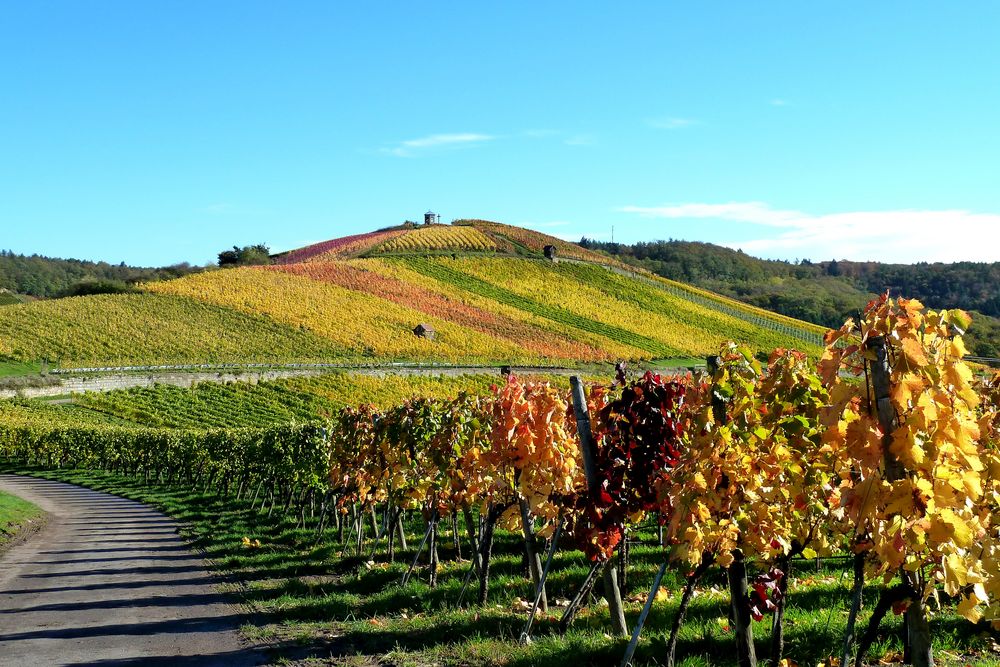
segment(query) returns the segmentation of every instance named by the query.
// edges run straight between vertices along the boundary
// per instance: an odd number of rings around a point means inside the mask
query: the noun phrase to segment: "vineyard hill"
[[[535,231],[483,220],[460,220],[448,225],[407,225],[334,239],[277,255],[270,266],[220,269],[147,284],[139,294],[85,296],[4,306],[0,311],[0,359],[19,361],[53,360],[64,368],[227,363],[356,362],[373,363],[403,361],[469,364],[533,364],[562,365],[585,362],[698,358],[718,350],[721,341],[735,340],[762,352],[786,346],[817,354],[824,329],[631,268],[608,256]]]

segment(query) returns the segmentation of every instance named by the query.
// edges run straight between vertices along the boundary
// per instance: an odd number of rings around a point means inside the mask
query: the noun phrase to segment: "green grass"
[[[19,295],[6,291],[0,291],[0,306],[18,304],[23,302],[23,300]]]
[[[0,360],[0,378],[20,376],[36,375],[41,372],[41,364],[33,362],[25,362],[9,360]]]
[[[639,365],[641,368],[656,371],[672,371],[683,370],[695,367],[704,367],[706,363],[705,358],[685,357],[677,357],[675,358],[669,358],[653,359]]]
[[[382,554],[366,565],[369,544],[361,558],[345,553],[332,528],[317,542],[314,529],[297,528],[293,517],[257,513],[246,504],[176,486],[144,487],[140,480],[98,472],[26,470],[41,476],[73,482],[150,503],[185,523],[183,534],[202,550],[240,596],[257,610],[254,623],[243,628],[249,639],[271,642],[287,664],[384,665],[477,665],[526,667],[530,665],[614,665],[620,661],[627,639],[610,638],[607,612],[598,604],[589,605],[565,637],[556,632],[559,610],[537,619],[530,646],[516,642],[526,618],[517,601],[529,597],[531,586],[521,567],[522,544],[517,536],[500,531],[494,557],[490,601],[485,607],[455,605],[467,563],[454,562],[451,530],[443,528],[440,585],[432,591],[425,582],[422,568],[405,588],[398,584],[422,534],[422,523],[417,515],[408,522],[409,549],[390,564]],[[839,651],[846,618],[850,576],[841,559],[796,563],[787,613],[786,655],[801,665],[814,665]],[[732,664],[733,640],[729,631],[724,579],[718,570],[707,577],[694,600],[681,635],[678,664],[689,667]],[[954,616],[948,603],[932,622],[938,665],[1000,665],[990,633]],[[670,570],[662,583],[671,595],[654,605],[634,664],[661,665],[667,634],[677,607],[682,579]],[[656,545],[633,545],[626,616],[633,624],[662,554]],[[549,600],[571,596],[586,573],[586,563],[579,551],[558,551],[548,582]],[[868,659],[874,661],[899,648],[899,618],[892,616]],[[770,625],[767,618],[754,626],[759,656],[767,656]],[[865,623],[878,589],[869,586],[860,623]],[[649,543],[653,533],[640,531],[633,537]],[[262,542],[260,547],[244,546],[243,537]]]
[[[16,496],[0,491],[0,552],[13,537],[28,523],[38,520],[43,513],[40,508]]]

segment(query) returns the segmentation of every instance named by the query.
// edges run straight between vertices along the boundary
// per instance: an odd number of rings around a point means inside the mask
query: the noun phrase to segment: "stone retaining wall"
[[[57,396],[75,393],[100,392],[137,387],[148,387],[159,383],[187,388],[198,382],[226,383],[235,381],[254,383],[285,378],[311,376],[330,373],[330,369],[288,369],[282,370],[203,372],[176,372],[143,374],[135,373],[124,373],[95,376],[61,376],[61,385],[36,388],[25,388],[14,390],[0,390],[0,398],[12,398],[16,397],[33,398]],[[391,375],[441,375],[456,376],[466,374],[499,374],[500,368],[468,367],[446,368],[362,368],[342,371],[353,374],[380,377]],[[524,371],[567,375],[581,372],[568,369],[518,369]]]

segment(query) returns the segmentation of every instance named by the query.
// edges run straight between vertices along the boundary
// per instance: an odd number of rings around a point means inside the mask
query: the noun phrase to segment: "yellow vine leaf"
[[[960,557],[956,554],[950,554],[943,559],[942,565],[944,582],[944,589],[947,594],[951,596],[957,595],[968,583],[967,572],[966,568]]]
[[[979,606],[981,601],[975,593],[971,593],[964,597],[957,607],[957,613],[971,622],[976,623],[982,618],[983,614]]]
[[[930,539],[937,543],[944,543],[952,539],[956,545],[963,548],[971,545],[973,540],[972,532],[966,522],[948,508],[944,508],[933,520],[930,532]]]
[[[908,365],[912,367],[914,366],[921,367],[927,365],[928,361],[920,341],[914,338],[906,338],[902,340],[902,350]]]

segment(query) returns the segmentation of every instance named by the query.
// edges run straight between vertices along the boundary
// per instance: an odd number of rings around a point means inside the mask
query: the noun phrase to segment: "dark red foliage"
[[[662,510],[657,495],[658,481],[668,476],[680,455],[681,425],[676,415],[684,400],[685,386],[673,380],[666,381],[659,375],[647,372],[641,379],[631,384],[625,384],[619,397],[608,404],[601,414],[601,420],[606,429],[602,434],[595,433],[596,443],[595,461],[600,487],[591,491],[574,529],[581,547],[592,561],[607,559],[623,535],[625,523],[628,517],[642,511]],[[624,368],[618,368],[619,381],[624,379]]]
[[[783,570],[773,567],[769,571],[758,575],[750,584],[750,590],[748,603],[752,617],[756,621],[760,621],[765,614],[772,613],[776,608],[782,596],[780,584],[784,576]]]

